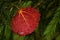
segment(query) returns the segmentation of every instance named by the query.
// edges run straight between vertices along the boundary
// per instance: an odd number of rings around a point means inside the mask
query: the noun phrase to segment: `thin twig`
[[[18,9],[20,8],[16,5],[12,3],[12,5]]]
[[[23,0],[19,0],[21,4],[22,1]]]
[[[35,8],[41,4],[42,2],[42,0],[38,0],[40,1],[33,7]]]
[[[12,6],[10,9],[10,13],[13,9],[13,8]]]

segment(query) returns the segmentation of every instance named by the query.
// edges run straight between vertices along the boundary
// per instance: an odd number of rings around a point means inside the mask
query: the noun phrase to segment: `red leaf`
[[[32,33],[37,27],[39,22],[40,16],[39,11],[33,8],[29,7],[25,8],[20,9],[22,10],[18,10],[18,11],[14,17],[12,19],[12,26],[11,24],[12,28],[12,31],[22,36],[24,36]]]

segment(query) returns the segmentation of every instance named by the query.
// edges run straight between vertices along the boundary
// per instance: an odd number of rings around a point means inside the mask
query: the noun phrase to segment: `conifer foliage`
[[[0,40],[60,40],[60,0],[0,0]],[[24,34],[18,34],[22,31],[20,30],[23,30]],[[24,15],[18,15],[22,13]],[[24,12],[20,11],[23,10],[24,10]],[[29,25],[26,26],[27,23]],[[25,25],[23,25],[24,23]],[[22,19],[24,20],[21,20]]]

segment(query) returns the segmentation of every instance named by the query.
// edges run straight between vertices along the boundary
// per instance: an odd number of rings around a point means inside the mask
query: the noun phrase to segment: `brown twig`
[[[21,4],[22,1],[23,0],[19,0]]]
[[[13,8],[12,6],[10,9],[10,13],[13,9]]]
[[[16,5],[12,3],[12,5],[18,9],[20,8]]]
[[[41,4],[42,2],[42,0],[38,0],[40,1],[33,7],[35,8]]]

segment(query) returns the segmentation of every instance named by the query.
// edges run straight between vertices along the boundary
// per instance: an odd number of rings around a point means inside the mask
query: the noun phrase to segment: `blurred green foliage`
[[[60,0],[0,0],[0,40],[60,40]],[[11,24],[10,26],[11,19],[16,13],[17,10],[22,7],[27,7],[28,6],[33,6],[31,7],[39,9],[41,15],[40,20],[38,27],[32,34],[25,36],[20,36],[16,34],[11,31]]]

